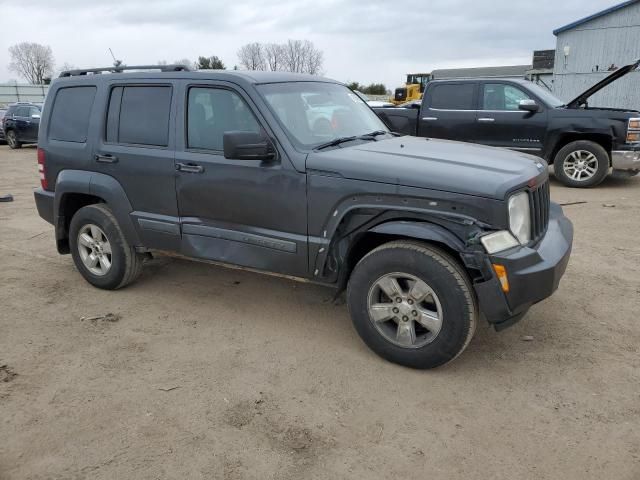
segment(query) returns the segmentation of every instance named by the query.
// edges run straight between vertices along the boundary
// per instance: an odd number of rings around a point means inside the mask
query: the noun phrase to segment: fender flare
[[[64,213],[60,210],[64,197],[68,194],[86,194],[101,198],[111,209],[128,242],[135,246],[142,245],[130,214],[133,210],[129,200],[121,184],[114,178],[106,174],[77,170],[63,170],[57,175],[54,199],[54,224],[56,228],[56,239],[61,240],[66,239],[68,233],[64,227],[65,220]]]
[[[368,232],[390,235],[406,237],[422,240],[432,241],[444,244],[455,251],[460,252],[465,251],[465,245],[463,241],[444,227],[429,222],[409,221],[390,221],[378,225],[368,230]]]

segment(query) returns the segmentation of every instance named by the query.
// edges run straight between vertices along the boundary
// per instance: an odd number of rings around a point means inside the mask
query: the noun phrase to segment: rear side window
[[[168,86],[125,86],[112,88],[107,117],[106,141],[114,143],[146,145],[166,147],[168,143],[172,88]]]
[[[474,110],[474,98],[475,84],[471,83],[460,83],[458,84],[448,84],[434,85],[432,88],[430,108],[456,110]]]
[[[96,86],[81,86],[75,87],[62,88],[57,91],[49,121],[49,139],[63,141],[82,143],[86,142],[90,115],[96,92]]]

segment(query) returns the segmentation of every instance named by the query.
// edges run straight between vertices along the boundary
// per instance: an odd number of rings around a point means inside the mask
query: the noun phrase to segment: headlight
[[[531,220],[529,200],[529,196],[527,192],[521,192],[510,197],[508,202],[510,230],[520,243],[524,245],[531,240]]]
[[[503,230],[482,236],[480,240],[486,251],[490,254],[496,253],[519,245],[518,241],[509,231]]]

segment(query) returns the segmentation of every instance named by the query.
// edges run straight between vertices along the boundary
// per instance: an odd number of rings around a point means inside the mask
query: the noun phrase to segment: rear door
[[[180,234],[175,185],[175,121],[176,97],[173,84],[169,81],[159,80],[145,80],[144,84],[136,83],[113,82],[108,87],[103,133],[92,158],[92,169],[115,178],[123,188],[133,208],[132,215],[144,245],[150,248],[169,250],[179,250]]]
[[[423,99],[422,107],[418,121],[418,136],[465,141],[472,141],[474,135],[473,131],[476,125],[476,102],[478,86],[478,82],[448,82],[444,83],[434,83],[428,84],[426,93]]]
[[[18,106],[14,114],[13,118],[16,134],[19,142],[27,142],[31,141],[29,135],[30,120],[29,111],[29,106]]]
[[[487,81],[481,83],[480,90],[479,109],[477,113],[476,142],[492,146],[511,148],[535,154],[541,153],[543,140],[547,124],[547,112],[542,103],[537,99],[532,97],[526,90],[515,84],[497,81]],[[528,112],[519,109],[519,101],[533,99],[540,105],[541,110],[537,112]]]
[[[278,144],[267,123],[245,91],[227,82],[206,81],[195,83],[184,82],[185,91],[180,95],[187,100],[179,107],[178,122],[179,141],[176,153],[177,191],[183,237],[182,254],[296,276],[308,276],[307,237],[306,175],[295,170],[286,153]],[[277,151],[277,159],[269,161],[226,159],[223,152],[223,136],[226,131],[241,131],[262,132],[273,140]]]

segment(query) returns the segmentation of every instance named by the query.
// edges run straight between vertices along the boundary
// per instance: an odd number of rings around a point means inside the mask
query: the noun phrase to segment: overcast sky
[[[0,0],[2,34],[0,44],[0,82],[17,79],[18,75],[8,70],[10,45],[23,41],[36,42],[52,46],[57,68],[66,63],[79,67],[109,66],[112,62],[107,48],[112,48],[117,57],[129,65],[154,63],[159,60],[195,59],[200,55],[218,55],[229,68],[238,63],[236,53],[241,45],[251,42],[282,42],[290,38],[312,40],[324,53],[325,75],[342,81],[381,82],[392,88],[404,82],[404,73],[446,68],[530,63],[533,49],[555,48],[554,29],[615,4],[615,0],[339,0],[128,0]]]

